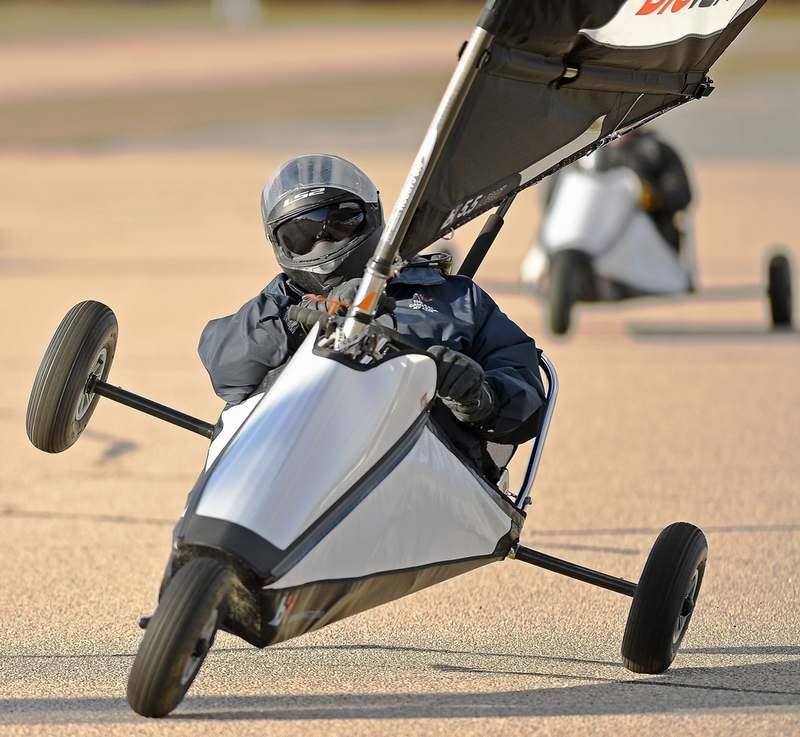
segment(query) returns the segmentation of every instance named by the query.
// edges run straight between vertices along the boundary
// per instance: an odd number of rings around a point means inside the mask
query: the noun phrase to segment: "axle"
[[[581,566],[517,544],[511,551],[509,556],[527,563],[588,583],[592,585],[619,593],[632,598],[636,590],[636,584],[632,582]]]
[[[171,408],[102,381],[93,376],[86,387],[86,392],[97,394],[165,421],[209,438],[213,436],[215,429],[214,425]]]

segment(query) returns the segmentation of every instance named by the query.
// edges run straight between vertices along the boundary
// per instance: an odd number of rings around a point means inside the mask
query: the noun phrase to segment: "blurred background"
[[[138,641],[135,618],[151,607],[171,529],[205,455],[205,444],[194,436],[102,400],[82,440],[62,456],[49,458],[31,448],[24,431],[27,396],[43,352],[63,314],[80,299],[98,299],[116,310],[121,332],[110,381],[212,421],[221,409],[196,354],[197,338],[208,320],[234,311],[263,288],[277,271],[259,221],[259,191],[275,166],[302,152],[326,151],[349,157],[376,180],[388,212],[482,3],[478,2],[341,2],[0,0],[0,510],[6,590],[17,594],[0,599],[0,650],[5,654],[130,653]],[[518,286],[519,265],[538,228],[541,201],[535,187],[518,198],[494,249],[476,278],[554,359],[562,378],[562,390],[535,496],[536,519],[525,534],[556,555],[577,550],[582,561],[635,579],[657,529],[680,517],[708,527],[714,564],[688,646],[703,645],[688,662],[705,667],[769,652],[757,648],[800,642],[797,572],[800,556],[798,333],[770,333],[764,289],[764,253],[781,242],[800,264],[798,213],[800,182],[800,8],[795,0],[771,0],[712,72],[718,91],[667,116],[655,126],[685,157],[698,191],[697,234],[701,286],[745,288],[743,300],[665,300],[586,307],[572,336],[554,340],[544,329],[541,306]],[[552,652],[616,659],[624,604],[543,576],[535,579],[547,596],[508,598],[514,571],[468,578],[483,594],[451,587],[417,595],[421,610],[402,602],[327,630],[316,639],[444,643],[450,636],[455,609],[482,631],[473,641],[500,648],[529,636],[532,652],[559,637]],[[78,672],[73,661],[1,661],[4,695],[60,693],[68,710],[70,694],[119,694],[129,660],[119,657]],[[754,671],[747,689],[781,676],[797,685],[797,663]],[[245,669],[210,670],[197,682],[196,693],[256,668],[254,658]],[[393,661],[368,688],[402,689],[403,664]],[[683,690],[673,689],[652,710],[683,709]],[[503,598],[506,618],[499,622],[479,603]],[[479,222],[456,233],[454,247],[463,254]],[[286,670],[284,685],[302,691],[302,671]],[[617,703],[614,688],[586,705]],[[327,689],[327,673],[316,673],[314,689]],[[639,698],[620,691],[620,710]],[[406,681],[424,685],[425,669]],[[569,599],[571,611],[548,609]],[[20,601],[34,615],[20,618]]]
[[[473,0],[432,2],[344,1],[172,0],[46,1],[0,0],[0,40],[4,73],[0,86],[0,140],[3,150],[68,150],[89,153],[143,149],[177,150],[223,148],[259,152],[321,146],[351,149],[410,150],[415,146],[451,68],[458,46],[482,6]],[[690,117],[670,116],[667,129],[681,136],[681,145],[690,154],[708,156],[769,156],[777,160],[797,154],[789,136],[798,121],[796,70],[800,53],[796,41],[798,9],[791,0],[770,0],[753,27],[716,71],[719,84],[737,85],[737,94],[718,95],[706,112],[729,125],[693,126]]]
[[[476,0],[429,2],[227,0],[0,0],[0,207],[0,278],[4,278],[3,302],[38,296],[24,307],[31,317],[22,335],[4,319],[5,344],[16,346],[10,361],[27,385],[37,356],[58,315],[79,298],[105,296],[117,311],[131,311],[143,321],[135,330],[149,332],[168,315],[176,321],[169,346],[160,346],[159,372],[176,361],[194,360],[195,339],[207,318],[230,311],[259,290],[275,271],[270,251],[264,243],[258,212],[259,190],[274,167],[300,152],[326,151],[352,158],[378,182],[388,212],[455,62],[456,54],[483,4]],[[795,242],[794,212],[800,119],[800,12],[795,2],[771,0],[712,72],[719,90],[709,98],[663,117],[656,126],[687,160],[699,198],[698,241],[700,281],[714,286],[763,285],[763,252],[769,244]],[[535,187],[518,198],[508,223],[479,277],[492,282],[500,299],[523,300],[516,287],[520,262],[539,225],[539,197]],[[631,328],[615,315],[635,315],[635,304],[585,310],[585,323],[577,332],[605,332]],[[746,306],[706,305],[690,314],[762,321],[763,299]],[[525,299],[523,311],[534,335],[542,331],[537,302]],[[191,380],[193,398],[208,391],[197,362]],[[479,223],[459,231],[453,247],[464,251]]]

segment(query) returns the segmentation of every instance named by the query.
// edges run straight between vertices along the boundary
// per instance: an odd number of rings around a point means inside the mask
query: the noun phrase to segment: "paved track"
[[[124,701],[125,680],[140,636],[135,619],[151,607],[174,521],[204,457],[203,440],[107,402],[101,404],[84,438],[63,456],[46,456],[31,449],[23,432],[26,397],[42,351],[63,312],[80,298],[96,298],[116,309],[121,329],[113,381],[210,419],[219,409],[194,351],[204,321],[235,308],[262,287],[275,268],[263,243],[254,201],[266,172],[288,152],[253,154],[218,150],[105,154],[5,153],[0,184],[0,331],[4,349],[0,390],[0,523],[4,582],[0,604],[0,734],[344,734],[668,734],[798,734],[800,730],[800,496],[798,333],[770,334],[761,300],[642,303],[583,310],[575,337],[556,341],[544,334],[540,308],[516,289],[515,273],[537,217],[536,197],[529,193],[515,207],[501,241],[479,276],[509,313],[536,337],[559,367],[563,388],[524,537],[527,544],[635,579],[660,528],[681,518],[704,526],[712,549],[706,584],[682,654],[665,677],[638,677],[620,668],[619,649],[627,608],[626,599],[509,560],[262,653],[222,636],[186,702],[167,722],[148,722],[131,714]],[[777,240],[799,245],[795,195],[800,165],[729,159],[695,166],[704,201],[698,215],[702,278],[707,285],[755,284],[762,276],[764,246]],[[360,158],[391,202],[409,163],[406,151]]]

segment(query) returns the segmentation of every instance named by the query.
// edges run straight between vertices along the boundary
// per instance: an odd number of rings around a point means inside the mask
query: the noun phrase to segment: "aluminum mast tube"
[[[461,107],[476,76],[482,59],[495,36],[476,26],[462,54],[415,159],[372,258],[367,265],[357,293],[344,325],[344,334],[348,339],[362,332],[375,312],[389,276],[392,263],[407,232],[425,186],[428,182]]]

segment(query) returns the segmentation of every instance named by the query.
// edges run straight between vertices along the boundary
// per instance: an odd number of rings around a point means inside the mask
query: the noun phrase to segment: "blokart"
[[[117,322],[111,309],[95,301],[80,302],[62,320],[45,354],[30,396],[26,427],[33,445],[47,452],[62,452],[77,440],[103,396],[195,432],[211,440],[206,462],[177,524],[156,611],[149,620],[128,680],[128,702],[138,714],[164,717],[182,701],[221,629],[260,647],[278,643],[487,564],[511,557],[633,598],[622,642],[622,663],[634,672],[661,673],[672,664],[692,616],[705,572],[707,545],[701,529],[683,522],[668,526],[655,542],[638,582],[634,583],[532,550],[518,542],[559,389],[555,367],[543,354],[539,362],[548,387],[544,406],[531,420],[525,472],[517,489],[509,492],[507,479],[492,485],[456,454],[429,415],[436,398],[436,371],[433,359],[376,318],[377,303],[389,278],[427,246],[487,209],[496,207],[459,271],[472,276],[487,252],[517,192],[627,130],[709,90],[707,68],[753,16],[764,1],[711,4],[674,0],[544,0],[534,3],[490,1],[468,41],[346,317],[293,307],[290,317],[308,327],[307,339],[274,383],[225,411],[213,425],[109,384],[108,378],[117,343]],[[504,466],[516,448],[518,438],[493,437]],[[658,3],[672,7],[671,15],[636,12]]]
[[[638,176],[626,166],[599,171],[591,154],[560,172],[547,196],[537,241],[524,259],[521,269],[521,280],[533,294],[546,302],[549,328],[553,334],[562,335],[571,329],[573,308],[580,302],[611,302],[634,298],[683,295],[712,296],[713,290],[698,291],[695,257],[695,237],[692,211],[684,214],[677,248],[668,242],[642,205],[642,185]],[[788,256],[781,248],[773,247],[768,260],[765,291],[769,304],[772,328],[776,330],[790,328],[793,320],[791,267]],[[737,290],[748,297],[764,292],[763,288]],[[728,288],[726,297],[738,296],[734,290]]]

